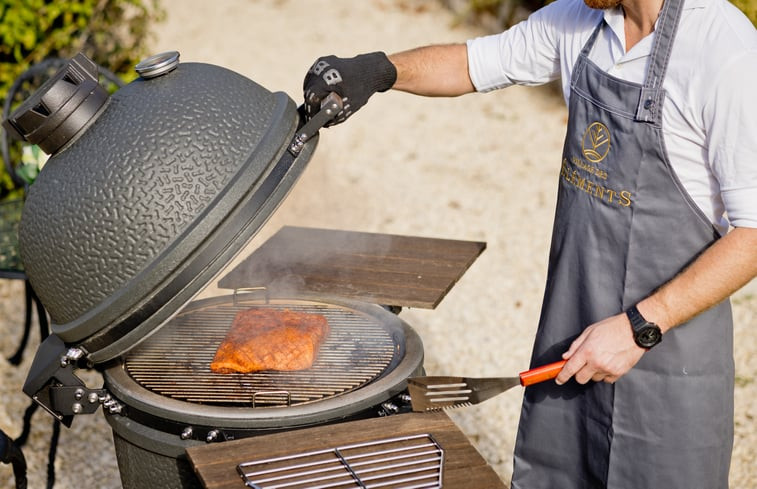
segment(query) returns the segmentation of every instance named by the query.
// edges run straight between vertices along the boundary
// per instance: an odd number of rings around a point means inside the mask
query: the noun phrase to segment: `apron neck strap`
[[[655,35],[645,78],[636,112],[636,121],[661,123],[661,111],[665,93],[662,87],[671,53],[673,44],[683,9],[684,0],[665,0],[660,15],[655,31]]]
[[[606,23],[606,22],[603,18],[596,27],[587,41],[584,45],[579,56],[589,60],[591,51],[594,45],[599,34],[602,30]]]

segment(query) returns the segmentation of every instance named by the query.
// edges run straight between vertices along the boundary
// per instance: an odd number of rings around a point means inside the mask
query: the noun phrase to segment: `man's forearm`
[[[664,332],[687,321],[698,314],[723,301],[757,275],[757,229],[739,228],[732,231],[707,249],[684,271],[638,304],[638,309],[645,318],[658,324]],[[623,312],[588,326],[562,356],[569,360],[556,379],[558,384],[566,383],[573,375],[578,383],[585,383],[589,380],[615,382],[638,362],[644,351],[635,344],[628,319]]]
[[[392,88],[419,95],[430,96],[458,96],[475,91],[468,73],[468,65],[467,48],[465,44],[452,44],[428,46],[398,53],[389,56],[390,61],[394,64],[397,70],[397,80]]]
[[[711,246],[679,275],[638,304],[639,310],[645,318],[658,324],[664,332],[685,322],[700,313],[721,302],[757,276],[757,229],[749,228],[736,228]]]

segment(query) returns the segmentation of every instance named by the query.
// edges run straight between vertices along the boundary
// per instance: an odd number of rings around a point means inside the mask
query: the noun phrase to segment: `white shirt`
[[[757,30],[742,13],[725,0],[686,0],[663,86],[667,93],[663,109],[663,133],[671,165],[686,191],[721,233],[726,233],[729,224],[738,227],[757,227]],[[579,53],[603,16],[610,28],[605,28],[592,49],[590,59],[612,76],[642,84],[655,33],[649,35],[626,53],[623,14],[620,7],[603,11],[588,8],[582,0],[559,0],[533,13],[527,20],[502,33],[468,41],[469,73],[476,90],[484,92],[516,84],[535,85],[561,78],[565,101],[569,100],[571,72]]]

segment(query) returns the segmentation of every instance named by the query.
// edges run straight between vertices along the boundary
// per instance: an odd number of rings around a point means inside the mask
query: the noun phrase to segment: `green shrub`
[[[745,13],[747,17],[751,20],[753,24],[757,27],[757,0],[731,0],[733,4]]]
[[[0,104],[4,103],[8,90],[16,78],[33,64],[51,57],[72,58],[77,52],[83,52],[94,61],[119,75],[127,82],[134,78],[133,66],[146,55],[146,42],[150,37],[151,24],[162,19],[164,14],[157,0],[0,0]],[[3,166],[0,170],[0,197],[9,190],[10,181]],[[14,106],[20,101],[14,100]]]

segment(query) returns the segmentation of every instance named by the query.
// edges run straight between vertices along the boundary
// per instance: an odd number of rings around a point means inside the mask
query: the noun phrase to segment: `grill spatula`
[[[411,400],[412,410],[418,412],[460,407],[480,403],[517,385],[527,386],[556,378],[567,361],[567,359],[522,372],[516,377],[470,378],[462,377],[436,376],[413,377],[408,379],[408,388]]]

